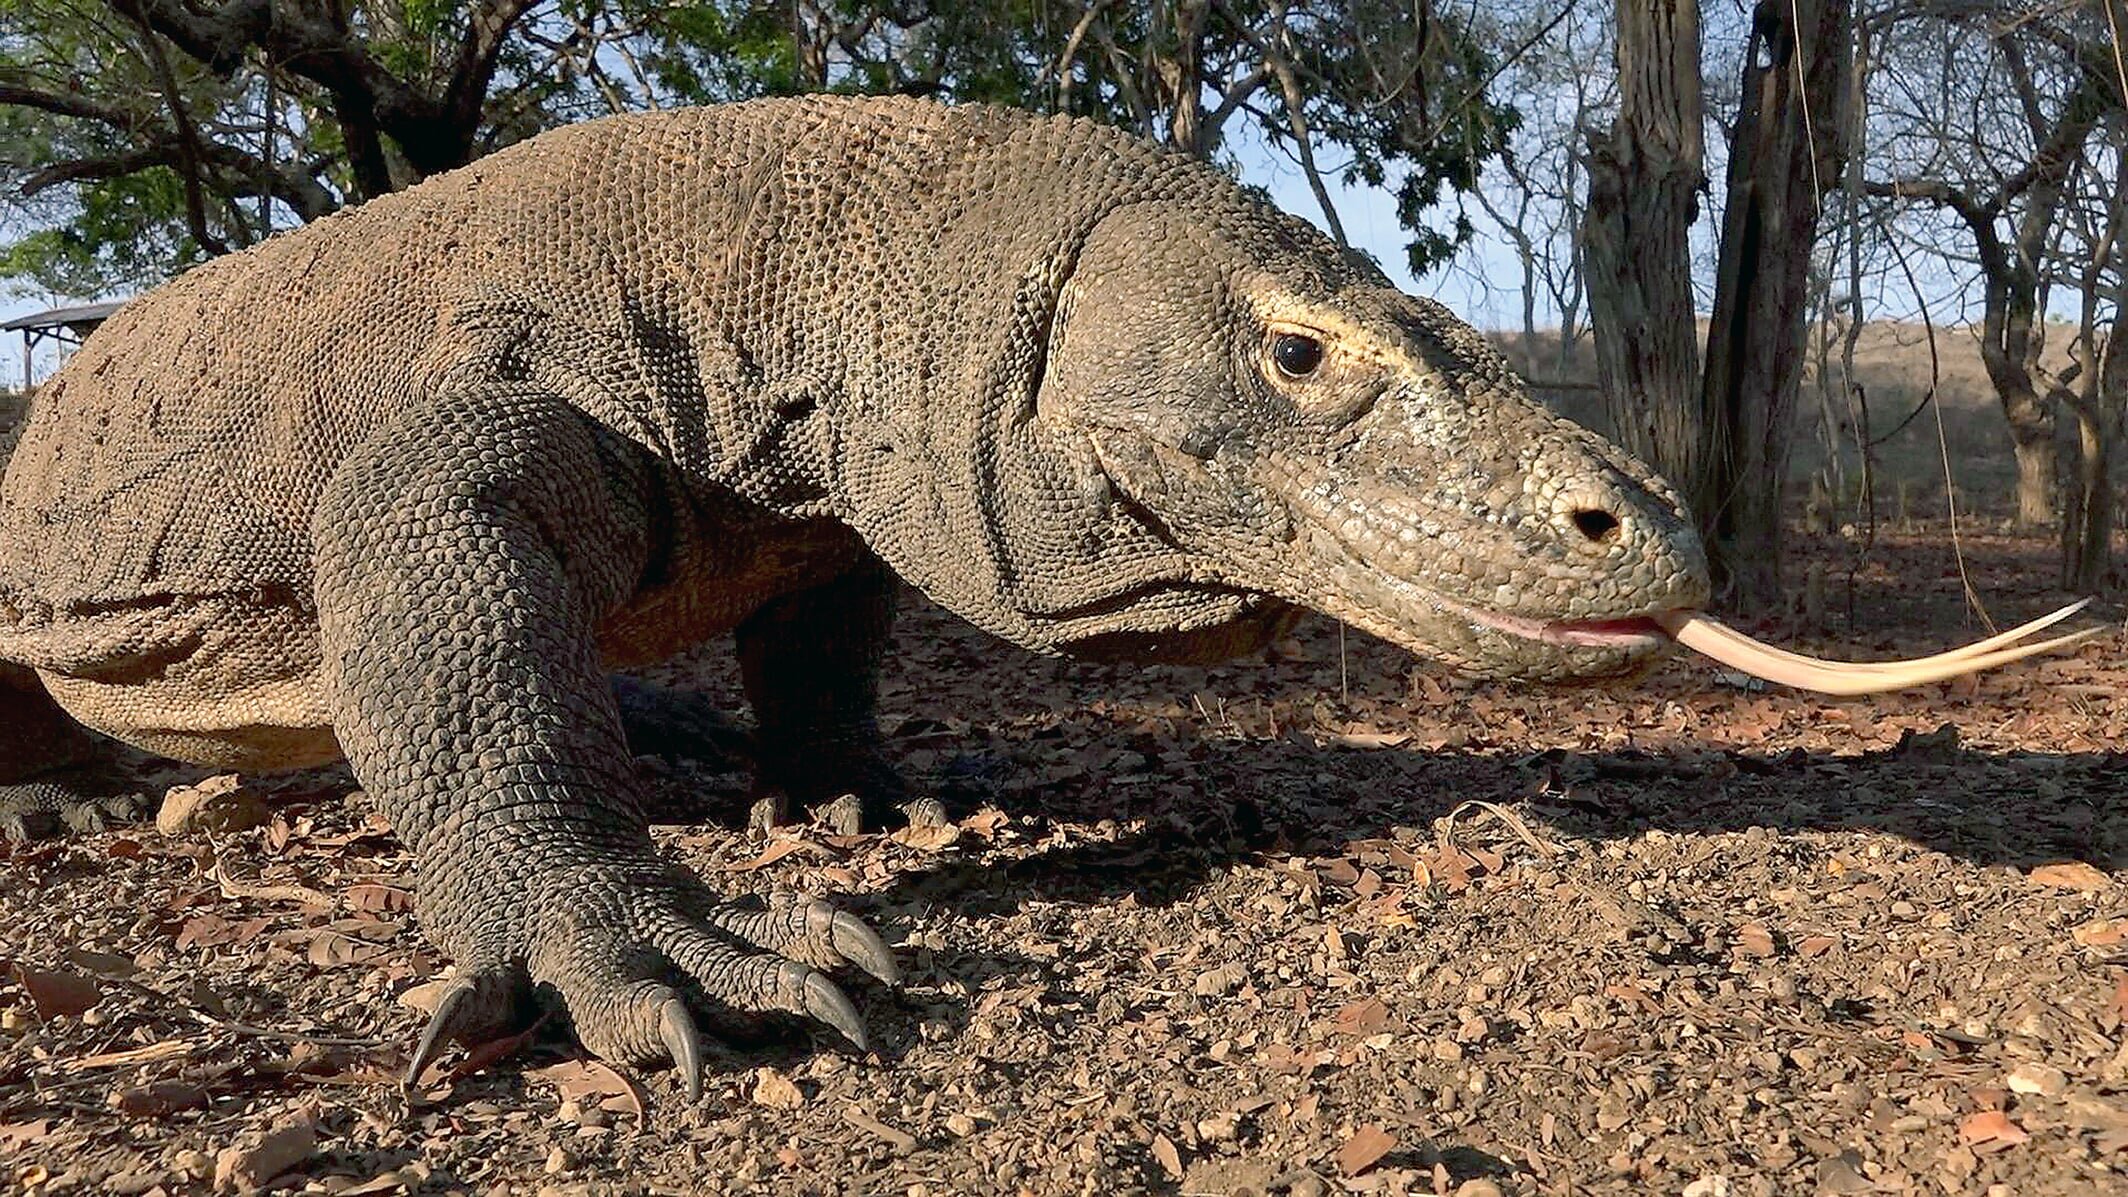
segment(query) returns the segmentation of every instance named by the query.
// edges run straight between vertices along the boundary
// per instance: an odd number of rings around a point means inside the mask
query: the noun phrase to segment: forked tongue
[[[1677,612],[1657,617],[1662,627],[1679,643],[1732,668],[1770,682],[1832,695],[1862,695],[1921,685],[1987,669],[2042,653],[2079,644],[2105,633],[2108,628],[2092,628],[2031,643],[2017,643],[2080,612],[2091,600],[2087,598],[2033,621],[1959,649],[1922,658],[1862,663],[1829,661],[1783,650],[1761,643],[1701,613]]]

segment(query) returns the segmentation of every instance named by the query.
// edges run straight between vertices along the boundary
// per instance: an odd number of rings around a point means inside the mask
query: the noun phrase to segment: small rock
[[[258,1191],[269,1181],[291,1170],[315,1153],[317,1142],[315,1127],[305,1118],[300,1117],[269,1132],[254,1147],[232,1146],[217,1153],[214,1166],[214,1189],[218,1192],[250,1193]]]
[[[1226,1141],[1235,1138],[1240,1117],[1238,1113],[1229,1112],[1218,1116],[1198,1121],[1196,1127],[1200,1138],[1207,1141]]]
[[[806,1103],[806,1097],[796,1084],[772,1068],[760,1067],[755,1070],[755,1082],[751,1092],[751,1098],[755,1103],[772,1109],[793,1110],[800,1108]]]
[[[2039,1062],[2026,1062],[2009,1072],[2005,1079],[2005,1087],[2016,1093],[2026,1095],[2037,1095],[2049,1098],[2059,1098],[2066,1091],[2066,1077],[2061,1070]]]
[[[166,792],[156,819],[157,830],[163,835],[172,837],[191,832],[205,831],[234,832],[261,826],[269,819],[269,812],[262,795],[244,787],[237,774],[222,774],[207,779],[196,785],[173,787]]]
[[[1477,1178],[1465,1182],[1454,1190],[1454,1197],[1503,1197],[1503,1191],[1497,1183],[1489,1179]]]
[[[1866,1178],[1859,1169],[1859,1158],[1851,1151],[1819,1160],[1816,1171],[1819,1197],[1835,1197],[1839,1195],[1870,1193],[1876,1191],[1876,1185]]]
[[[107,1178],[103,1183],[103,1191],[113,1197],[137,1197],[156,1187],[160,1180],[155,1172],[142,1170],[122,1172]]]
[[[1246,968],[1237,963],[1229,963],[1202,973],[1195,979],[1194,988],[1195,995],[1208,997],[1225,995],[1239,988],[1247,978]]]
[[[947,1117],[944,1121],[945,1128],[956,1137],[965,1138],[974,1133],[977,1128],[976,1121],[965,1113],[956,1113]]]

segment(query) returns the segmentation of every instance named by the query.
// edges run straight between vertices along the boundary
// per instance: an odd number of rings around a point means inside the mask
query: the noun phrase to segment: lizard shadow
[[[1894,835],[1955,859],[1998,869],[2080,860],[2111,870],[2128,863],[2128,757],[2112,753],[1997,753],[1956,748],[1942,738],[1914,737],[1903,747],[1861,754],[1793,751],[1776,755],[1702,749],[1603,753],[1358,749],[1299,740],[1212,739],[1182,733],[1166,741],[1167,769],[1082,778],[1050,787],[1018,784],[1054,750],[1026,740],[980,759],[950,758],[933,780],[954,814],[994,804],[1026,841],[1057,840],[1032,852],[943,852],[930,865],[900,872],[882,892],[864,896],[862,914],[901,906],[948,908],[967,918],[1005,918],[1038,910],[1068,938],[1069,910],[1127,901],[1154,908],[1187,906],[1199,890],[1236,865],[1276,858],[1345,858],[1354,841],[1402,841],[1420,852],[1435,845],[1434,821],[1469,800],[1515,807],[1540,839],[1609,842],[1659,831],[1671,833],[1858,831]],[[997,977],[1007,984],[1060,985],[1057,963],[1013,949],[962,948],[935,969],[976,991]],[[964,1002],[931,1005],[927,1016],[961,1032],[972,1013]],[[1138,733],[1120,727],[1095,737],[1094,756],[1129,750]],[[882,989],[866,996],[882,1014],[898,1001]],[[906,1044],[914,1028],[902,1026],[885,1038]],[[1052,835],[1065,822],[1082,834]]]
[[[1177,902],[1220,870],[1267,853],[1302,857],[1340,856],[1351,841],[1405,837],[1432,844],[1431,822],[1467,800],[1525,806],[1539,835],[1609,842],[1657,830],[1674,833],[1865,831],[1892,835],[1975,865],[2024,869],[2060,861],[2084,861],[2110,870],[2128,865],[2128,753],[1977,752],[1916,737],[1903,747],[1860,754],[1793,751],[1771,756],[1732,750],[1600,753],[1365,749],[1300,741],[1209,739],[1182,730],[1171,739],[1173,768],[1045,787],[967,785],[970,773],[1003,774],[1035,768],[1041,751],[1033,746],[983,770],[958,762],[933,785],[956,811],[989,802],[1011,815],[1129,829],[1003,862],[952,859],[901,876],[890,899],[950,902],[965,913],[1010,912],[1032,901],[1114,901],[1126,895],[1151,906]],[[1115,751],[1129,753],[1132,736],[1119,731]]]
[[[1271,664],[1137,667],[1066,662],[1002,646],[927,602],[912,600],[899,625],[882,708],[910,713],[891,745],[912,778],[959,814],[989,802],[1011,815],[1127,831],[1091,836],[1003,864],[942,861],[897,883],[906,894],[975,911],[1016,909],[1031,899],[1171,903],[1230,865],[1269,851],[1298,856],[1342,855],[1349,841],[1415,834],[1430,845],[1432,821],[1469,799],[1519,807],[1542,836],[1616,842],[1654,830],[1676,833],[1867,831],[1888,834],[1974,865],[2023,869],[2064,860],[2128,867],[2128,752],[1984,751],[1958,745],[1955,732],[1905,736],[1897,747],[1867,752],[1754,751],[1748,743],[1586,753],[1544,748],[1545,706],[1500,689],[1405,688],[1413,664],[1402,650],[1311,616]],[[1294,726],[1405,729],[1434,743],[1476,733],[1489,745],[1422,749],[1386,736],[1335,736]],[[1656,694],[1696,709],[1707,697],[1676,677],[1650,679]],[[1985,704],[1945,701],[1946,719],[1987,719]],[[1411,719],[1413,701],[1432,709]]]

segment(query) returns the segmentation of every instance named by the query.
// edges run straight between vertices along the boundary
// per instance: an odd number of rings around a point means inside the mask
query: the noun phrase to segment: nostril
[[[1605,544],[1616,540],[1620,531],[1620,522],[1614,515],[1599,509],[1585,508],[1574,511],[1571,518],[1576,528],[1591,542]]]

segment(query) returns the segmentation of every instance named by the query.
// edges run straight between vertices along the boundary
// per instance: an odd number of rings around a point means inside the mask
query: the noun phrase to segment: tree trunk
[[[1709,544],[1718,583],[1725,583],[1734,604],[1748,611],[1770,607],[1779,599],[1784,499],[1803,364],[1809,266],[1822,196],[1839,180],[1848,47],[1849,0],[1786,0],[1757,5],[1743,72],[1741,105],[1732,142],[1715,294],[1708,332],[1703,399],[1703,472],[1691,494]]]
[[[1613,437],[1689,493],[1700,470],[1699,374],[1687,234],[1697,212],[1697,191],[1704,182],[1699,20],[1696,0],[1619,0],[1616,54],[1621,92],[1618,119],[1609,131],[1591,134],[1588,156],[1589,194],[1582,241],[1597,365]]]
[[[2039,394],[2027,375],[2018,370],[2017,381],[2000,374],[1994,379],[2010,433],[2017,472],[2017,524],[2027,529],[2051,525],[2056,515],[2057,459],[2054,412],[2045,397]]]
[[[2076,433],[2076,483],[2065,497],[2060,577],[2065,587],[2090,592],[2104,587],[2111,567],[2110,552],[2115,515],[2111,457],[2118,439],[2123,362],[2116,352],[2123,332],[2128,330],[2128,288],[2109,287],[2107,277],[2128,224],[2128,161],[2116,158],[2106,222],[2086,255],[2082,275],[2079,333],[2073,343],[2074,362],[2062,374],[2065,405],[2074,417]],[[2115,302],[2110,327],[2101,332],[2099,310],[2106,297]]]
[[[2062,584],[2069,589],[2089,591],[2102,588],[2110,563],[2113,496],[2110,480],[2109,447],[2103,412],[2095,397],[2079,396],[2073,407],[2079,447],[2076,484],[2072,502],[2065,513],[2062,564]]]

